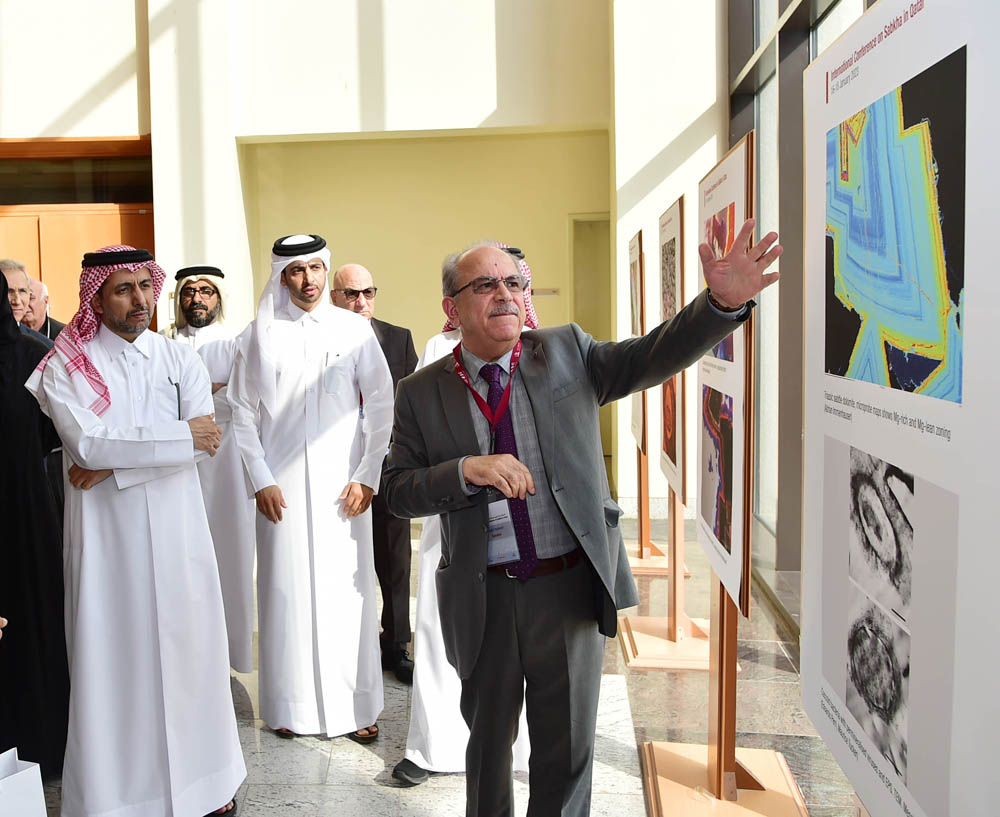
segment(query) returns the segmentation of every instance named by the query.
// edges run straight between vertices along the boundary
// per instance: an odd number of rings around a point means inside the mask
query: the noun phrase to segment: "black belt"
[[[527,579],[552,574],[576,566],[582,559],[582,549],[578,547],[571,552],[554,557],[538,560],[534,569]],[[519,578],[510,572],[511,564],[489,566],[488,570],[506,575],[509,579]]]

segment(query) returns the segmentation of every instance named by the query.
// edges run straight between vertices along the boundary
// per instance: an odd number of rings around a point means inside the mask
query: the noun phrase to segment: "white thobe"
[[[257,511],[258,652],[260,715],[269,726],[306,734],[341,735],[372,725],[384,707],[379,645],[370,510],[348,520],[337,497],[350,481],[377,489],[391,430],[393,389],[389,368],[367,319],[323,302],[309,313],[292,304],[276,311],[267,335],[278,359],[274,411],[262,404],[250,357],[258,353],[255,345],[240,346],[229,387],[234,427],[254,492],[276,483],[286,502],[282,521],[275,524]]]
[[[225,385],[213,394],[215,421],[223,430],[221,445],[215,455],[199,462],[198,469],[205,505],[219,569],[228,638],[230,666],[239,673],[253,672],[253,575],[255,532],[255,503],[247,497],[246,480],[241,455],[232,430],[231,411]],[[213,384],[228,384],[236,354],[237,339],[234,332],[217,321],[198,329],[189,325],[178,330],[174,340],[190,346],[198,352],[206,366]]]
[[[441,555],[441,525],[439,516],[424,518],[419,547],[417,602],[414,643],[414,672],[410,714],[405,757],[425,770],[446,773],[465,771],[465,754],[469,736],[469,730],[460,711],[461,682],[455,669],[447,660],[441,626],[436,587],[435,574]],[[461,339],[461,330],[453,330],[436,335],[429,340],[418,363],[418,370],[450,353]],[[525,711],[522,707],[517,738],[513,748],[513,768],[519,771],[528,771],[529,745]]]
[[[64,546],[66,636],[71,680],[69,729],[62,781],[62,817],[176,817],[207,814],[228,802],[246,775],[231,697],[224,616],[217,567],[195,465],[196,456],[187,419],[212,413],[209,375],[195,351],[146,330],[131,344],[103,327],[84,349],[110,390],[111,406],[101,418],[88,409],[94,393],[79,388],[80,378],[71,379],[59,355],[27,382],[62,438],[66,459],[92,470],[114,468],[114,474],[88,490],[75,489],[66,478]]]

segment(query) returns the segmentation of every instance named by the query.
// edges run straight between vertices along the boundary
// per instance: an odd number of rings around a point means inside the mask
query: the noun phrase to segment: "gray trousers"
[[[573,568],[521,582],[490,570],[487,574],[487,614],[482,649],[472,676],[462,681],[461,712],[471,731],[466,753],[467,817],[510,817],[513,813],[512,750],[523,698],[530,738],[528,817],[586,817],[590,813],[592,769],[598,703],[605,639],[598,631],[594,610],[593,572],[585,558]]]

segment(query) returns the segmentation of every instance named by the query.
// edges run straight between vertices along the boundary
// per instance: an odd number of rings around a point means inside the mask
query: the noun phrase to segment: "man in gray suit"
[[[599,343],[574,324],[523,333],[525,281],[507,252],[479,244],[446,259],[442,270],[445,311],[464,336],[456,352],[402,380],[397,390],[392,444],[381,488],[391,511],[401,517],[442,515],[442,556],[436,576],[445,649],[462,680],[461,709],[471,731],[467,752],[467,816],[513,814],[511,756],[523,691],[531,745],[529,817],[586,817],[590,808],[592,763],[604,640],[616,633],[617,610],[639,603],[618,524],[621,512],[610,496],[601,450],[598,407],[661,382],[694,362],[750,315],[752,297],[778,277],[763,271],[782,252],[774,232],[747,250],[754,223],[746,222],[730,255],[717,260],[705,244],[700,249],[708,288],[674,318],[643,337],[616,343]]]

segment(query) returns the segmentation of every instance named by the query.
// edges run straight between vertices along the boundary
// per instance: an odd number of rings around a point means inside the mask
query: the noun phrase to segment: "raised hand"
[[[754,246],[747,248],[755,223],[753,219],[748,219],[736,237],[731,251],[725,257],[717,258],[708,244],[702,243],[699,248],[706,285],[715,301],[724,308],[737,309],[764,289],[779,279],[779,272],[767,273],[763,272],[784,252],[782,246],[774,243],[779,239],[777,233],[770,232]]]

